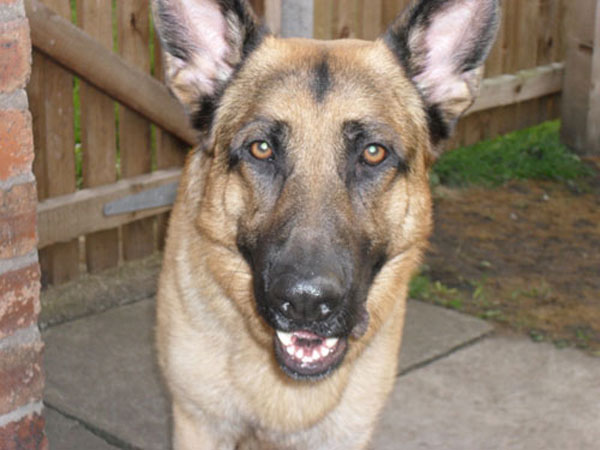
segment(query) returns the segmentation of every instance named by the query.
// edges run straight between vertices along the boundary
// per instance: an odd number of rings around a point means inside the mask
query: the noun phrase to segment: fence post
[[[595,34],[593,48],[590,97],[590,104],[588,113],[587,130],[588,152],[596,156],[600,156],[600,0],[597,0],[596,9],[596,16],[594,28]]]
[[[579,0],[568,4],[566,70],[563,93],[561,137],[564,143],[580,154],[600,156],[600,0]]]
[[[265,0],[265,18],[268,26],[274,33],[286,37],[293,37],[312,38],[314,26],[314,0],[307,0],[300,2],[293,0]]]

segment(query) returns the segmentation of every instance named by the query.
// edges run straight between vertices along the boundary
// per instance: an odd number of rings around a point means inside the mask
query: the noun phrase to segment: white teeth
[[[288,354],[298,360],[302,363],[307,364],[319,361],[332,353],[339,342],[339,338],[328,338],[321,341],[321,345],[314,347],[298,345],[294,344],[294,333],[288,333],[281,331],[277,331],[276,334],[283,347]]]
[[[339,340],[338,338],[329,338],[325,340],[325,343],[327,347],[332,348],[336,346]]]
[[[292,335],[293,334],[280,331],[277,331],[277,335],[279,339],[285,347],[290,346],[292,343]]]

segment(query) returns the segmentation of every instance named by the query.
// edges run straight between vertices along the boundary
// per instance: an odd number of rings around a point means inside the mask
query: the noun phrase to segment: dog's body
[[[245,2],[230,0],[154,0],[155,15],[167,53],[167,74],[171,89],[189,109],[203,138],[202,148],[189,155],[171,220],[158,298],[157,337],[159,360],[173,400],[174,440],[176,449],[365,449],[395,377],[408,283],[419,262],[432,224],[427,172],[439,145],[472,101],[480,79],[480,69],[496,30],[498,4],[496,0],[426,0],[416,3],[378,42],[281,40],[266,34],[256,23]],[[459,35],[449,29],[464,20]]]

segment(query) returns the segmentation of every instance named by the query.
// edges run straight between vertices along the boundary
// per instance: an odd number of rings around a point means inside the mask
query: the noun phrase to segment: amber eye
[[[383,146],[375,144],[369,144],[364,150],[362,154],[362,160],[369,165],[374,166],[381,164],[387,157],[388,152]]]
[[[252,143],[250,147],[250,152],[252,156],[259,160],[263,160],[264,161],[272,159],[274,155],[273,151],[269,144],[265,141],[257,141]]]

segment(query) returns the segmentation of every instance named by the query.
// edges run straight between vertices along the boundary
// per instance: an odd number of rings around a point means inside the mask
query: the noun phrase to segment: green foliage
[[[409,297],[414,299],[432,302],[452,309],[459,310],[463,309],[463,300],[458,290],[454,288],[450,288],[439,281],[432,281],[427,275],[419,274],[412,279],[409,288]]]
[[[446,185],[457,186],[480,185],[493,187],[513,179],[538,179],[556,181],[567,181],[591,175],[591,170],[581,162],[579,158],[559,142],[560,121],[552,121],[527,129],[514,132],[490,141],[484,141],[469,147],[465,147],[448,152],[441,157],[432,170],[432,180]]]

